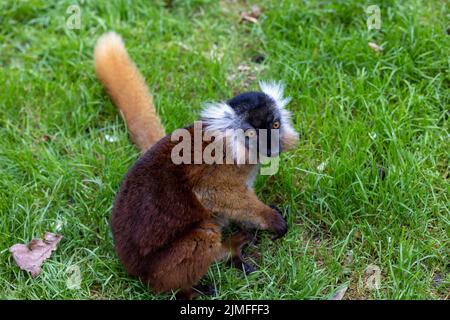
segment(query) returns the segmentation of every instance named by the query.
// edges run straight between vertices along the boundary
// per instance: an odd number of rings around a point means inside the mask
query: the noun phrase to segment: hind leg
[[[221,259],[228,258],[228,263],[232,266],[245,272],[245,274],[249,274],[255,270],[254,266],[250,264],[245,262],[242,256],[242,248],[246,245],[250,244],[253,240],[253,236],[249,233],[245,231],[241,231],[229,237],[229,238],[222,243]]]
[[[190,299],[197,293],[191,289],[195,286],[207,272],[210,265],[220,256],[222,251],[221,236],[221,230],[219,226],[212,221],[205,221],[195,228],[188,232],[182,237],[173,242],[167,249],[159,253],[157,257],[153,257],[152,267],[148,275],[147,280],[154,291],[158,293],[173,290],[181,289],[179,296],[181,298]]]
[[[172,290],[181,289],[177,295],[178,299],[191,299],[200,293],[194,287],[207,272],[209,267],[214,261],[229,258],[230,263],[237,268],[242,269],[247,273],[253,271],[253,267],[244,262],[241,255],[241,250],[244,245],[250,243],[252,238],[248,233],[240,232],[232,236],[222,243],[221,240],[222,235],[221,230],[221,226],[213,221],[206,221],[193,229],[177,240],[169,247],[157,256],[152,258],[153,261],[151,270],[146,280],[156,293],[166,292]]]
[[[244,246],[253,241],[253,237],[249,232],[241,231],[231,236],[220,244],[220,248],[215,252],[214,260],[222,260],[227,259],[229,264],[234,267],[244,271],[247,275],[255,270],[254,266],[245,262],[243,259],[241,251]],[[194,298],[201,294],[206,295],[215,295],[215,289],[209,285],[196,285],[194,286],[188,287],[181,290],[177,293],[177,299],[185,300],[189,300]]]

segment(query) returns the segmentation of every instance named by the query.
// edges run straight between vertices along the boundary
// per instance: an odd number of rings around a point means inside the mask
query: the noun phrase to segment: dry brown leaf
[[[47,142],[51,140],[50,136],[46,135],[42,135],[41,137],[41,141],[43,142]]]
[[[383,51],[383,48],[377,44],[373,42],[369,42],[368,45],[370,48],[376,52],[380,52]]]
[[[23,270],[30,272],[33,277],[36,277],[40,272],[40,267],[44,261],[51,256],[52,251],[56,250],[57,246],[59,242],[63,237],[62,235],[59,235],[48,232],[46,232],[43,240],[39,239],[34,239],[30,241],[27,245],[23,244],[15,244],[9,249],[12,254],[13,258],[19,267]]]
[[[262,11],[261,10],[257,5],[253,5],[255,6],[252,6],[251,11],[247,12],[242,12],[240,16],[241,18],[241,22],[244,21],[250,22],[253,23],[257,23]]]
[[[337,290],[333,295],[330,300],[342,300],[348,288],[348,286],[344,286]]]

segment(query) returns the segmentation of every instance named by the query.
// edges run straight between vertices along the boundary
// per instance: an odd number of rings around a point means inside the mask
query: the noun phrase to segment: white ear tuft
[[[284,86],[282,82],[280,81],[267,81],[269,82],[264,81],[260,81],[259,84],[262,92],[264,93],[273,99],[278,107],[281,109],[285,107],[289,102],[292,99],[289,97],[284,98],[283,96],[284,92]]]
[[[233,109],[227,104],[223,102],[217,103],[207,103],[204,109],[201,114],[201,118],[204,123],[209,130],[225,131],[227,129],[233,128],[236,120],[236,115]]]

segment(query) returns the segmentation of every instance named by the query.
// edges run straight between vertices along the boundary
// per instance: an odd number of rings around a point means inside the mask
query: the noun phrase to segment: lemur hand
[[[288,226],[286,221],[278,207],[272,204],[268,206],[273,210],[271,215],[269,217],[269,229],[273,232],[276,234],[270,238],[274,241],[282,237],[286,234],[288,230]]]

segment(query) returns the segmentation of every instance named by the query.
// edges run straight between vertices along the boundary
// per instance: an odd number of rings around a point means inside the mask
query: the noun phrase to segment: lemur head
[[[290,97],[284,98],[283,95],[284,88],[281,82],[260,82],[259,84],[262,92],[249,92],[238,95],[231,99],[225,102],[208,104],[202,113],[201,117],[206,126],[206,130],[218,131],[224,134],[228,131],[227,138],[233,145],[234,149],[241,147],[248,147],[249,138],[256,136],[259,139],[265,139],[266,150],[259,150],[260,143],[258,143],[258,152],[262,153],[266,156],[274,156],[278,155],[279,151],[284,151],[294,148],[298,141],[298,135],[291,125],[290,112],[285,108],[290,100]],[[237,136],[234,132],[238,129],[242,129],[246,136],[244,145],[237,146]],[[272,134],[277,134],[279,140],[277,144],[280,148],[276,148],[272,145],[273,141]]]

